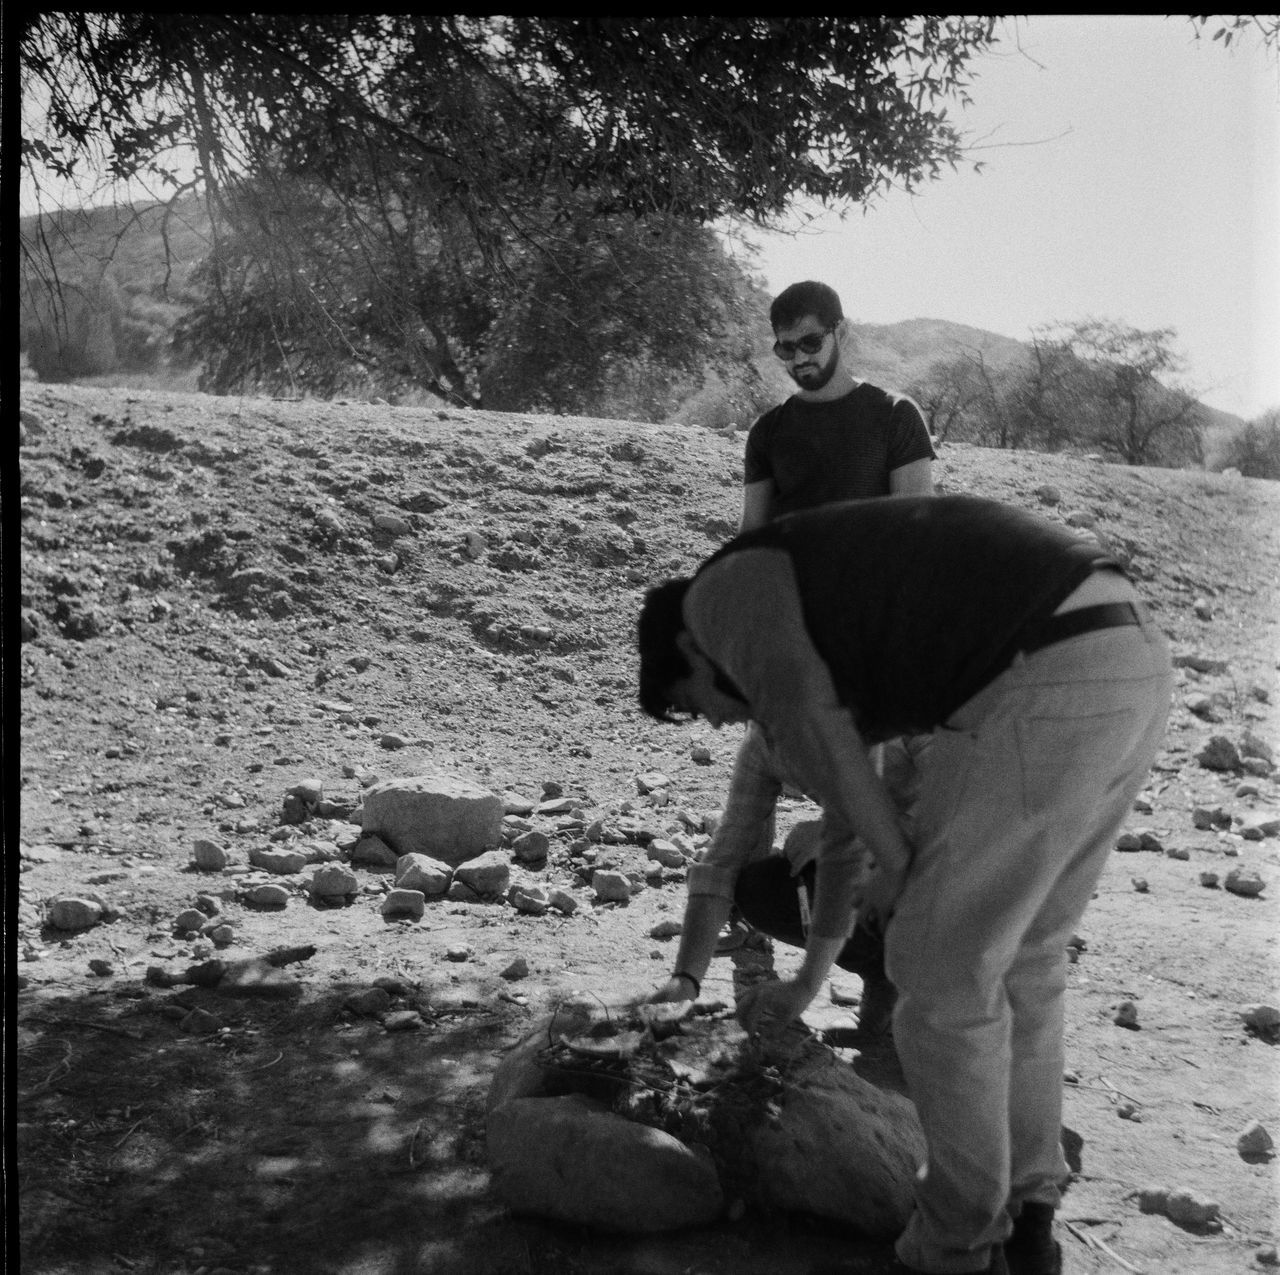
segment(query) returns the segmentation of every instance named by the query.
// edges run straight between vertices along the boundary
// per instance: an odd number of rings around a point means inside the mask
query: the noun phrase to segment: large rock
[[[400,855],[423,853],[454,867],[500,845],[504,804],[499,796],[477,784],[454,776],[423,775],[387,780],[370,788],[364,795],[362,823],[365,834],[376,833]]]
[[[652,1232],[708,1223],[720,1216],[724,1202],[718,1176],[709,1156],[688,1146],[663,1131],[619,1117],[602,1102],[580,1093],[555,1097],[522,1098],[504,1103],[489,1115],[487,1138],[494,1191],[513,1211],[608,1231]]]
[[[776,1123],[761,1121],[749,1138],[760,1170],[762,1192],[770,1205],[844,1222],[871,1236],[890,1237],[901,1232],[911,1211],[916,1170],[925,1159],[925,1144],[913,1103],[903,1096],[870,1084],[845,1065],[837,1063],[787,1085]]]
[[[721,1197],[743,1198],[760,1208],[796,1211],[835,1220],[869,1236],[890,1237],[902,1231],[912,1208],[915,1173],[925,1157],[924,1139],[913,1104],[904,1096],[868,1083],[825,1046],[809,1038],[794,1064],[784,1068],[781,1093],[769,1095],[767,1114],[744,1069],[741,1081],[721,1076],[715,1085],[716,1101],[704,1097]],[[687,1148],[694,1161],[678,1158],[660,1132],[616,1114],[602,1121],[603,1107],[594,1096],[565,1092],[583,1086],[546,1059],[548,1041],[587,1033],[599,1010],[587,997],[567,998],[554,1017],[543,1022],[505,1055],[495,1072],[488,1096],[490,1158],[497,1190],[513,1209],[605,1229],[650,1230],[668,1207],[660,1202],[663,1175],[693,1183],[679,1188],[691,1196],[687,1206],[698,1218],[676,1209],[665,1224],[677,1227],[701,1219],[713,1196],[702,1184],[702,1149]],[[636,1198],[630,1206],[621,1206],[610,1191],[619,1179]],[[696,1070],[707,1053],[704,1027],[701,1044],[688,1059]],[[727,1025],[709,1029],[728,1038],[738,1029]]]

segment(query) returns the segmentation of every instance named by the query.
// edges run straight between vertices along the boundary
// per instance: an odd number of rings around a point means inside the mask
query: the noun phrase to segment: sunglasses
[[[821,348],[826,338],[839,325],[833,325],[826,328],[819,334],[810,334],[793,341],[775,341],[773,351],[778,358],[785,361],[790,361],[799,352],[808,355],[816,354]]]

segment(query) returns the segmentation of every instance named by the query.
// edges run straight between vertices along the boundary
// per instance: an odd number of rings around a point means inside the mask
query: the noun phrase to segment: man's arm
[[[657,1000],[686,1000],[689,987],[674,972],[686,973],[701,982],[712,960],[719,934],[729,915],[738,874],[742,867],[772,852],[774,810],[782,786],[771,764],[768,747],[758,727],[749,727],[737,755],[723,814],[711,844],[701,861],[690,865],[687,876],[687,898],[679,947],[671,980],[654,995]]]
[[[910,462],[889,472],[890,495],[933,495],[932,461],[926,458]]]
[[[776,489],[773,479],[767,479],[745,484],[743,488],[743,496],[742,511],[738,530],[740,534],[754,529],[765,524],[771,516],[773,501]]]

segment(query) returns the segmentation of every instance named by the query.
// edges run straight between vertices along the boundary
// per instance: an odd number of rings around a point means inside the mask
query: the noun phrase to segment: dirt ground
[[[238,899],[244,872],[196,873],[189,865],[197,838],[219,842],[239,867],[282,826],[286,790],[318,779],[334,817],[275,835],[321,842],[339,835],[364,786],[380,778],[446,770],[539,802],[557,784],[590,818],[663,830],[685,811],[695,823],[722,801],[739,732],[651,724],[636,709],[631,630],[645,586],[694,566],[735,529],[743,442],[698,428],[455,410],[176,395],[26,384],[20,461],[23,643],[10,643],[10,685],[21,682],[20,821],[9,814],[9,974],[16,1076],[14,1178],[24,1275],[276,1273],[495,1275],[797,1275],[840,1257],[871,1275],[887,1269],[891,1251],[807,1218],[744,1216],[700,1231],[634,1237],[600,1235],[511,1216],[488,1191],[482,1107],[496,1059],[572,989],[616,1000],[645,993],[669,971],[675,943],[649,935],[683,908],[680,873],[653,880],[625,905],[594,905],[557,815],[532,817],[554,843],[545,868],[516,867],[518,876],[570,889],[582,904],[574,915],[523,915],[507,905],[431,900],[421,921],[385,921],[378,910],[388,873],[358,867],[363,892],[347,907],[314,907],[293,875],[284,910],[256,911]],[[1276,749],[1280,716],[1280,484],[956,446],[941,454],[940,488],[1009,501],[1093,530],[1124,555],[1184,664],[1166,746],[1129,829],[1149,832],[1148,849],[1115,854],[1084,924],[1069,993],[1067,1124],[1078,1138],[1078,1167],[1061,1215],[1067,1271],[1214,1274],[1262,1269],[1277,1238],[1277,1164],[1238,1152],[1237,1135],[1254,1120],[1280,1138],[1278,1050],[1241,1020],[1250,1005],[1277,1002],[1280,841],[1256,817],[1280,806],[1275,773],[1207,769],[1196,757],[1211,736]],[[177,973],[213,952],[173,923],[203,893],[235,930],[226,961],[308,944],[315,955],[288,966],[297,994],[266,1000],[148,982],[149,967]],[[1221,1229],[1198,1229],[1140,1209],[1136,1191],[1156,1184],[1219,1203]],[[378,978],[395,980],[393,1009],[417,1009],[417,1030],[394,1030],[345,1006]],[[703,993],[726,998],[760,960],[785,970],[793,954],[738,951],[717,959]],[[97,892],[111,919],[75,933],[48,924],[54,900]],[[670,778],[670,807],[646,806],[635,777],[656,769]],[[1233,867],[1257,872],[1269,883],[1258,898],[1221,888]],[[607,849],[623,868],[645,868],[645,849],[633,840]],[[1136,1028],[1113,1021],[1123,1000],[1137,1006]],[[790,802],[781,828],[815,810]]]

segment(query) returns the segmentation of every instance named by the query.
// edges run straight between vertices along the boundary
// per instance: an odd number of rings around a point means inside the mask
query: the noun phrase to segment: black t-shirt
[[[889,475],[892,470],[921,459],[933,459],[935,454],[920,408],[908,397],[892,394],[863,382],[841,398],[828,402],[811,403],[794,396],[762,415],[748,433],[744,462],[744,482],[748,484],[772,478],[776,489],[771,514],[779,515],[836,501],[890,495]]]

